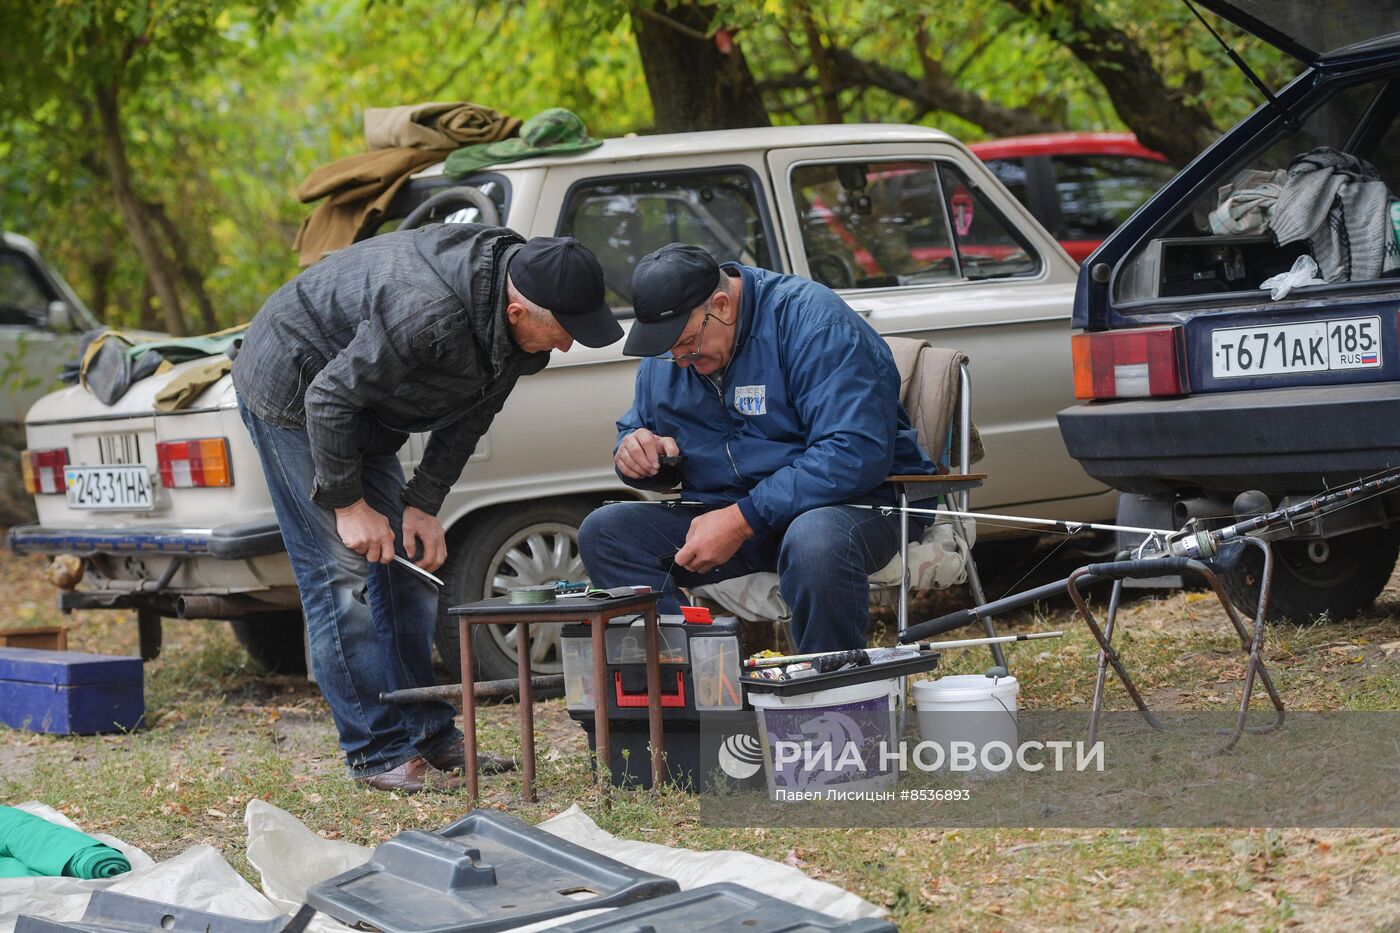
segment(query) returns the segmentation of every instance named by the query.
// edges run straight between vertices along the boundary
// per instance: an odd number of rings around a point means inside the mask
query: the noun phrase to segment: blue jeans
[[[844,650],[865,647],[869,617],[868,577],[896,555],[899,545],[899,518],[848,506],[821,507],[801,514],[784,530],[747,540],[729,561],[705,575],[670,566],[669,560],[683,545],[690,522],[699,510],[643,503],[621,503],[602,507],[589,515],[578,532],[580,553],[594,586],[648,585],[666,593],[658,605],[661,612],[679,612],[679,586],[698,586],[761,571],[777,571],[781,595],[792,611],[793,636],[798,652]],[[670,573],[658,562],[664,558]]]
[[[308,632],[312,668],[333,715],[350,774],[358,779],[388,771],[419,755],[435,757],[463,740],[453,721],[456,708],[442,700],[399,706],[379,702],[380,692],[434,684],[431,655],[438,600],[434,587],[399,565],[371,564],[340,541],[333,511],[313,504],[309,497],[315,471],[307,432],[270,425],[239,403],[240,413],[262,462],[263,470],[300,593]],[[366,503],[390,519],[399,553],[403,553],[401,532],[403,471],[395,453],[364,457],[362,483]]]

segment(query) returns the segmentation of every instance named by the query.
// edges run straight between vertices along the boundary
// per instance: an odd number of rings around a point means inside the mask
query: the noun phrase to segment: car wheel
[[[277,674],[305,674],[307,670],[302,616],[300,612],[263,613],[247,618],[230,620],[230,625],[236,638],[251,657],[270,672]]]
[[[578,527],[596,504],[590,502],[562,500],[499,508],[455,531],[449,544],[449,558],[439,573],[444,581],[435,641],[443,664],[452,675],[460,679],[459,626],[456,617],[445,614],[448,607],[506,594],[512,587],[549,584],[560,580],[579,581],[585,579],[585,571],[578,550]],[[515,679],[518,671],[516,631],[513,626],[476,626],[473,643],[479,680]],[[562,673],[560,623],[530,626],[531,670],[537,675]]]
[[[1371,605],[1389,580],[1400,551],[1400,534],[1393,530],[1374,528],[1320,541],[1286,541],[1273,543],[1274,565],[1268,620],[1302,623],[1325,620],[1334,621],[1350,618]],[[1263,557],[1252,547],[1247,549],[1240,570],[1222,577],[1223,588],[1242,613],[1252,617],[1257,609]]]

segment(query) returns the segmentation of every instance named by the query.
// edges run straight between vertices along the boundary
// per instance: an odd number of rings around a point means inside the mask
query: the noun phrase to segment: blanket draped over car
[[[1371,280],[1400,269],[1395,234],[1389,218],[1390,192],[1370,162],[1323,146],[1296,157],[1289,166],[1286,179],[1269,216],[1269,224],[1279,245],[1306,239],[1324,278],[1329,283]]]
[[[303,204],[323,200],[303,222],[293,243],[301,266],[308,266],[330,253],[373,233],[399,191],[415,172],[442,160],[459,147],[497,142],[518,133],[521,121],[483,106],[466,102],[439,102],[388,108],[371,108],[365,112],[365,131],[369,150],[314,169],[296,189],[296,195]]]
[[[84,334],[78,361],[65,367],[64,380],[79,383],[105,405],[115,404],[135,382],[152,375],[167,372],[176,364],[203,357],[221,357],[227,365],[248,326],[243,324],[206,335],[148,340],[138,340],[118,331],[102,329]],[[192,372],[183,374],[157,396],[156,408],[163,411],[176,410],[189,402],[201,391],[228,371],[228,366],[210,368],[201,367]]]

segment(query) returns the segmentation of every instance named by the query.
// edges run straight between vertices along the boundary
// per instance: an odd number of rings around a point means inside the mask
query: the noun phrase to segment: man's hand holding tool
[[[680,457],[680,451],[676,441],[671,437],[658,436],[647,429],[641,428],[627,435],[619,445],[615,457],[615,465],[623,476],[633,479],[642,479],[657,475],[662,466],[661,457]]]
[[[386,564],[395,559],[394,534],[388,519],[362,499],[348,507],[335,509],[337,531],[343,544],[366,558],[368,562]],[[421,544],[422,556],[415,563],[426,571],[436,571],[446,560],[445,536],[443,527],[437,518],[409,505],[405,508],[402,521],[404,551],[410,555],[417,554]]]

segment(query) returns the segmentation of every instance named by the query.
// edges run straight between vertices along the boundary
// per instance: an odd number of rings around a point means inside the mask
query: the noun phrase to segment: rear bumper
[[[9,547],[16,553],[69,553],[85,556],[96,554],[158,554],[206,556],[222,560],[244,560],[282,552],[284,548],[280,531],[276,523],[259,522],[224,526],[208,529],[150,528],[112,530],[53,528],[36,525],[17,526],[9,531]]]
[[[1400,383],[1373,383],[1361,385],[1305,387],[1204,394],[1178,399],[1145,399],[1082,404],[1059,412],[1058,419],[1066,447],[1090,476],[1122,491],[1150,494],[1187,490],[1228,493],[1255,488],[1274,495],[1319,489],[1326,482],[1338,482],[1400,465]]]

